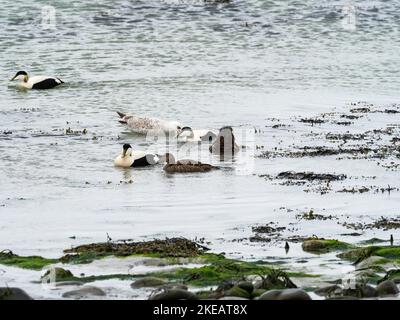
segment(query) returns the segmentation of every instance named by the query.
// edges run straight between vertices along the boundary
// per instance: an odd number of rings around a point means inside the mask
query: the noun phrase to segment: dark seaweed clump
[[[280,173],[275,177],[278,179],[298,180],[315,181],[334,181],[343,180],[347,178],[347,176],[343,174],[336,175],[334,174],[322,174],[310,172],[302,172],[286,171]]]
[[[70,249],[64,251],[65,253],[82,255],[93,254],[97,256],[106,256],[110,255],[119,256],[127,256],[135,254],[139,254],[143,255],[152,254],[164,257],[193,257],[204,253],[209,250],[209,249],[193,241],[183,238],[168,238],[164,240],[155,240],[139,242],[135,242],[127,240],[112,242],[96,243],[83,245]],[[63,257],[66,261],[70,258],[74,259],[74,256],[68,255]]]

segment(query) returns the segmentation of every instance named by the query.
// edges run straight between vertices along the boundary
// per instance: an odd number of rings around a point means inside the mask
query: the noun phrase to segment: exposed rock
[[[249,299],[241,297],[233,296],[225,296],[218,299],[219,300],[249,300]]]
[[[43,281],[46,277],[46,279],[55,279],[53,280],[57,282],[59,281],[71,279],[74,277],[71,271],[58,267],[54,268],[52,268],[47,270],[43,275],[41,278]]]
[[[382,257],[376,256],[371,256],[361,261],[356,265],[357,270],[358,269],[365,269],[373,267],[377,265],[386,261],[386,259]]]
[[[244,298],[249,298],[251,297],[251,293],[250,293],[246,290],[239,287],[239,286],[235,286],[233,287],[224,293],[224,296],[232,296]]]
[[[0,287],[0,300],[33,300],[25,291],[19,288],[10,287]]]
[[[304,290],[298,289],[285,289],[281,290],[275,289],[276,290],[271,290],[266,292],[259,297],[259,300],[311,300],[311,298]]]
[[[62,297],[67,298],[72,298],[77,299],[95,297],[106,296],[105,292],[101,289],[97,287],[93,286],[84,286],[82,288],[66,292],[62,295]]]
[[[122,256],[126,256],[136,254],[158,254],[164,257],[193,257],[203,253],[209,249],[193,241],[183,238],[168,238],[164,240],[155,239],[157,240],[138,242],[134,242],[130,240],[125,240],[113,242],[97,243],[83,245],[70,249],[64,251],[65,253],[84,254],[90,253],[94,255],[105,256],[109,255]],[[64,256],[64,261],[67,262],[71,259],[77,258],[73,255]]]
[[[262,277],[262,279],[256,282],[254,286],[255,289],[262,289],[267,290],[276,289],[280,289],[297,288],[297,287],[291,280],[285,272],[280,270],[271,270],[269,274],[266,276]]]
[[[165,281],[159,278],[153,277],[143,277],[145,278],[138,279],[134,281],[131,285],[131,286],[133,289],[145,287],[156,287],[161,286],[165,284]]]
[[[347,249],[350,245],[346,243],[337,240],[323,239],[310,239],[305,241],[304,241],[302,245],[302,249],[307,252],[318,253]]]
[[[390,280],[385,280],[378,285],[376,289],[379,295],[379,296],[396,295],[399,293],[399,290],[397,286],[394,281]]]
[[[392,270],[388,270],[385,275],[378,283],[380,283],[387,280],[393,280],[396,284],[400,283],[400,269],[390,269]]]
[[[236,285],[240,288],[246,291],[250,294],[253,292],[254,288],[253,284],[249,281],[241,281]]]
[[[262,289],[255,289],[252,294],[253,297],[258,297],[260,296],[268,290]]]
[[[159,293],[153,294],[155,295],[150,296],[149,300],[196,300],[197,296],[194,294],[186,290],[178,289],[166,289]]]
[[[354,288],[347,288],[343,289],[340,295],[343,296],[350,296],[360,298],[368,298],[377,297],[378,293],[376,289],[369,285],[365,284],[356,284]]]
[[[336,285],[332,285],[330,286],[319,288],[314,291],[315,293],[316,294],[320,296],[329,296],[327,297],[341,295],[342,289],[340,286]]]

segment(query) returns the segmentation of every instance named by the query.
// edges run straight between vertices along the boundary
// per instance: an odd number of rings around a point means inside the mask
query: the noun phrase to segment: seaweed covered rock
[[[333,251],[345,250],[351,247],[349,244],[342,242],[338,240],[324,239],[307,239],[309,240],[305,240],[302,244],[302,249],[307,252],[316,253],[323,253]]]
[[[74,277],[71,271],[58,267],[49,269],[42,275],[41,280],[50,279],[57,282],[58,281],[63,281],[73,279]]]
[[[400,260],[400,246],[369,246],[365,247],[358,248],[351,250],[338,254],[338,257],[342,259],[353,261],[357,264],[366,259],[372,256],[377,256],[393,260]]]
[[[224,293],[224,296],[231,296],[245,298],[249,298],[251,297],[251,293],[250,293],[246,290],[242,288],[237,285],[236,285]]]
[[[341,294],[342,292],[342,288],[339,286],[335,284],[336,285],[332,285],[316,289],[314,292],[316,294],[320,296],[329,297],[333,296],[337,296]]]
[[[266,276],[261,276],[261,280],[257,281],[254,286],[255,289],[262,289],[266,290],[277,289],[298,288],[297,287],[291,280],[285,272],[281,270],[272,269]]]
[[[259,297],[259,300],[311,300],[311,298],[304,290],[298,289],[279,289],[281,290],[276,289],[275,290],[271,290],[266,292]]]
[[[250,294],[252,294],[252,293],[254,289],[254,284],[253,286],[252,282],[248,281],[241,281],[239,282],[238,282],[237,286],[242,289],[246,291]]]
[[[9,265],[25,269],[40,270],[44,267],[53,263],[58,262],[54,259],[48,259],[38,256],[19,256],[15,254],[10,250],[4,250],[0,252],[0,264]]]
[[[89,257],[85,261],[111,255],[118,256],[127,256],[135,254],[146,255],[157,255],[161,257],[194,257],[203,254],[209,249],[193,241],[183,238],[168,238],[164,240],[155,239],[150,241],[136,242],[128,240],[123,240],[114,242],[96,243],[78,246],[64,251],[67,254],[60,260],[64,262],[78,261],[83,257]]]
[[[388,270],[383,278],[378,281],[378,283],[380,283],[387,280],[391,280],[395,282],[396,284],[400,283],[400,269],[390,269],[392,270]]]
[[[33,300],[25,291],[19,288],[9,287],[0,287],[0,300]]]
[[[342,289],[340,296],[347,296],[359,298],[369,298],[375,297],[379,296],[377,290],[373,287],[367,284],[356,284],[354,287]]]
[[[165,281],[159,278],[148,276],[150,277],[146,277],[139,279],[135,280],[131,285],[132,288],[134,289],[146,287],[156,287],[161,286],[165,284]]]

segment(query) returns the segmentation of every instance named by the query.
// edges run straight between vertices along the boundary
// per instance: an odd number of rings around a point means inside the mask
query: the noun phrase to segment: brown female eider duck
[[[187,173],[204,172],[208,172],[215,169],[219,169],[219,167],[193,160],[182,160],[176,161],[173,155],[169,153],[164,154],[164,159],[166,163],[162,170],[168,173]]]

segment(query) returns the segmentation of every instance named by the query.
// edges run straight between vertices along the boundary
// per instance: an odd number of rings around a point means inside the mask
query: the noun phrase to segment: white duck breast
[[[126,124],[131,131],[141,134],[156,134],[167,133],[177,135],[181,127],[180,123],[176,121],[169,121],[156,118],[145,117],[141,117],[134,115],[129,115],[123,114],[118,112],[120,118],[119,123]]]

